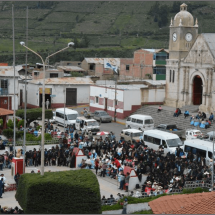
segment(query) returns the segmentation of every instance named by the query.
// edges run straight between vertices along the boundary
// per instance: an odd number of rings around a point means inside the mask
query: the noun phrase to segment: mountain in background
[[[180,9],[182,2],[128,1],[90,1],[86,2],[80,1],[57,1],[37,1],[33,2],[29,1],[14,1],[15,13],[14,12],[15,20],[16,63],[25,63],[25,49],[19,45],[19,41],[26,41],[26,5],[29,9],[28,28],[28,46],[40,53],[41,55],[46,56],[64,47],[71,41],[75,42],[75,48],[60,54],[52,59],[53,62],[61,60],[83,60],[84,57],[133,57],[133,51],[142,48],[168,48],[169,38],[169,28],[170,20]],[[12,2],[3,2],[0,2],[0,39],[1,37],[0,47],[1,61],[12,63]],[[198,18],[199,28],[199,33],[211,33],[215,32],[215,24],[214,20],[215,8],[215,2],[184,1],[188,6],[188,11],[191,12],[194,18]],[[29,53],[29,61],[35,64],[35,57]]]

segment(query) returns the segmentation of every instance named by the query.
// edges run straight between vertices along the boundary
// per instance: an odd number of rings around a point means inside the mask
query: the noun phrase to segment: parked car
[[[185,131],[186,130],[178,128],[176,125],[177,124],[160,124],[156,129],[163,131],[164,131],[175,134],[182,138],[183,135],[184,137]]]
[[[126,128],[138,129],[143,131],[148,130],[150,130],[154,128],[154,121],[152,117],[148,115],[134,114],[136,115],[132,115],[127,118],[126,123]]]
[[[201,131],[199,130],[193,129],[189,129],[191,130],[186,130],[186,135],[185,133],[186,139],[186,140],[191,139],[195,139],[199,137],[197,136],[202,136],[203,135]]]
[[[94,119],[99,121],[102,122],[111,122],[112,120],[112,118],[106,111],[98,110],[94,112]]]
[[[129,141],[130,139],[130,141],[134,140],[137,141],[143,138],[143,131],[135,129],[125,129],[121,131],[121,135],[120,136],[124,138],[125,141]]]
[[[94,119],[87,119],[84,117],[77,117],[75,125],[75,128],[78,130],[83,130],[88,132],[91,131],[93,135],[94,134],[95,135],[96,133],[100,131],[100,126],[98,122]]]

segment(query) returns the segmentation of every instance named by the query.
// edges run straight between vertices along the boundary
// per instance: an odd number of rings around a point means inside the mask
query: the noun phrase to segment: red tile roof
[[[188,194],[174,195],[161,197],[157,199],[150,202],[149,201],[149,206],[150,206],[154,214],[215,214],[215,192],[209,192],[205,193]]]
[[[11,115],[14,113],[12,110],[8,110],[3,108],[0,108],[0,116]]]

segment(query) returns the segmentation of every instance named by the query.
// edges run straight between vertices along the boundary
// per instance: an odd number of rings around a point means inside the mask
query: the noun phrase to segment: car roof
[[[127,132],[125,131],[129,132],[136,133],[143,132],[137,129],[123,129],[122,131]]]
[[[175,134],[159,130],[155,129],[151,130],[148,130],[144,131],[144,135],[147,135],[152,134],[156,136],[156,135],[159,136],[164,136],[166,140],[175,138],[179,138],[179,136]]]
[[[130,117],[134,117],[145,118],[151,118],[149,119],[153,118],[149,115],[145,115],[137,114],[133,114],[135,115],[131,115]]]
[[[212,150],[212,148],[213,144],[209,141],[197,139],[194,140],[192,139],[190,140],[186,140],[185,139],[184,144],[187,145],[194,147],[194,148],[198,146],[200,147],[204,147],[208,148]]]
[[[105,112],[107,111],[99,110],[94,111],[97,112]]]
[[[88,119],[84,117],[77,117],[77,119],[83,120],[87,122],[92,121],[97,121],[94,119]]]
[[[68,114],[76,114],[79,113],[75,110],[70,109],[66,108],[65,109],[65,113]],[[55,112],[59,112],[64,113],[64,108],[58,108],[58,110],[57,108]]]

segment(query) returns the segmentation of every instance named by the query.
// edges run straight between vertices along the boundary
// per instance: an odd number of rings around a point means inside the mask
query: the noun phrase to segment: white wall
[[[165,98],[165,89],[149,89],[148,103],[149,102],[163,102]]]
[[[140,105],[141,103],[141,91],[140,89],[136,89],[134,90],[128,90],[124,91],[124,110],[127,111],[125,110],[130,110],[132,109],[132,105]]]
[[[27,103],[30,104],[34,105],[39,106],[39,88],[42,88],[42,85],[37,85],[29,83],[27,87]],[[89,103],[89,85],[72,85],[68,86],[67,84],[66,88],[77,88],[77,103]],[[64,85],[48,85],[46,84],[45,88],[52,88],[52,95],[56,95],[56,97],[52,97],[52,103],[64,103]],[[23,102],[24,100],[24,94],[23,96]],[[20,88],[22,87],[21,85]],[[24,84],[23,85],[24,87]]]
[[[115,100],[115,88],[108,88],[96,86],[90,86],[90,96],[92,96],[102,98],[107,98],[111,100]],[[116,100],[123,102],[124,102],[123,99],[124,91],[122,90],[117,90],[116,96]],[[99,108],[104,109],[104,104],[102,105],[97,104],[99,103],[95,103],[95,99],[93,102],[91,99],[90,104],[90,106]],[[107,106],[108,110],[112,111],[116,110],[115,109],[114,105],[113,107],[108,107]],[[117,107],[117,112],[123,113],[123,109],[118,109]]]
[[[14,78],[6,77],[4,78],[7,79],[8,79],[8,93],[11,97],[12,101],[12,105],[11,106],[12,110],[14,110]],[[15,94],[18,94],[18,95],[15,95],[15,110],[18,110],[19,100],[19,89],[18,81],[18,77],[16,77],[15,80]]]

